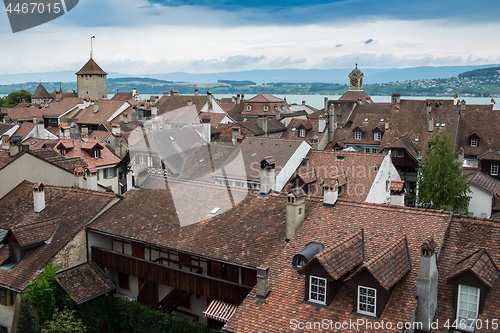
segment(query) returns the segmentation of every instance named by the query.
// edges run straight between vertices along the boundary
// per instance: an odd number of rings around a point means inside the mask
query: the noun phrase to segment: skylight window
[[[171,141],[175,141],[175,139],[171,136],[169,136],[169,137]]]
[[[221,208],[219,207],[215,207],[214,209],[210,211],[210,214],[214,215],[218,213],[219,212]]]

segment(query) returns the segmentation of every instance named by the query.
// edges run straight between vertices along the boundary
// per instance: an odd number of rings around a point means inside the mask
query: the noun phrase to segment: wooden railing
[[[253,287],[251,287],[228,281],[168,266],[101,248],[93,246],[91,249],[91,259],[99,266],[141,278],[145,280],[154,282],[186,291],[190,293],[204,296],[237,305],[241,304],[244,299]]]

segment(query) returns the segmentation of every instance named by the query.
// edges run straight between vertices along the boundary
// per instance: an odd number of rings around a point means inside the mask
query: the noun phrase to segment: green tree
[[[441,133],[437,132],[431,139],[427,150],[420,167],[417,177],[417,205],[421,207],[437,209],[438,210],[446,210],[464,214],[468,212],[468,206],[470,198],[468,194],[470,191],[469,184],[464,177],[460,163],[457,159],[457,155],[454,150],[450,135],[446,132]]]
[[[55,312],[51,320],[46,322],[42,327],[40,331],[42,333],[64,333],[69,332],[82,333],[86,332],[86,327],[82,324],[82,320],[76,317],[76,311],[66,308],[64,310]]]
[[[24,293],[21,297],[19,308],[19,314],[17,326],[17,332],[22,333],[34,333],[38,332],[38,318],[35,312],[33,307],[33,303],[30,296]]]
[[[4,107],[10,107],[8,108],[14,107],[20,103],[24,100],[29,103],[30,101],[31,103],[31,98],[32,94],[29,91],[25,90],[18,90],[20,91],[13,92],[4,98]]]

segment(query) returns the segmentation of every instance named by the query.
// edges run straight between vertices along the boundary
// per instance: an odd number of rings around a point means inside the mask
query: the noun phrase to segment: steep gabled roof
[[[331,277],[337,280],[352,269],[363,262],[364,258],[363,233],[362,229],[354,234],[334,245],[326,249],[317,255],[316,256],[317,260],[325,269]]]
[[[391,247],[388,248],[377,256],[371,259],[366,265],[368,270],[380,284],[384,289],[388,290],[392,287],[411,270],[411,265],[410,256],[408,252],[408,246],[406,236]]]
[[[484,285],[491,289],[496,281],[498,281],[499,277],[499,270],[489,254],[485,248],[481,248],[471,255],[455,264],[453,271],[451,275],[447,277],[448,281],[468,271],[472,272]]]
[[[492,177],[480,171],[476,171],[467,177],[471,184],[481,189],[487,193],[493,196],[497,194],[500,187],[500,182]]]

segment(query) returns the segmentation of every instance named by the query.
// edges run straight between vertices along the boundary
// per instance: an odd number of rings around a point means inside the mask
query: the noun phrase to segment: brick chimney
[[[210,143],[211,141],[211,131],[210,116],[206,115],[205,115],[203,116],[202,117],[202,131],[203,139],[206,141],[204,142]]]
[[[260,191],[259,196],[263,197],[267,197],[270,192],[274,189],[275,183],[275,163],[274,159],[270,156],[264,158],[260,163],[261,168],[260,177]]]
[[[328,208],[332,208],[335,204],[338,198],[338,179],[334,178],[325,178],[323,185],[323,192],[324,190],[323,198],[323,203],[322,207]]]
[[[285,235],[287,242],[294,236],[296,232],[305,220],[305,197],[306,195],[302,188],[295,188],[287,195],[286,212],[286,228]]]
[[[94,167],[90,167],[86,170],[87,172],[87,189],[93,190],[97,190],[97,176],[98,170]]]
[[[38,182],[33,185],[33,191],[34,209],[34,213],[38,213],[44,210],[46,205],[45,200],[44,186],[42,183]]]
[[[434,318],[437,306],[438,286],[438,273],[436,263],[436,256],[435,254],[437,246],[432,237],[424,242],[421,246],[420,266],[416,284],[416,294],[418,301],[415,316],[415,322],[419,322],[422,323],[422,331],[429,332],[431,328],[430,325]]]
[[[263,301],[266,299],[270,292],[269,271],[270,267],[268,266],[260,266],[258,267],[257,268],[257,291],[256,300],[259,301]]]
[[[392,180],[391,179],[390,186],[390,204],[393,205],[400,206],[404,206],[404,181]]]
[[[268,120],[266,115],[259,115],[258,120],[258,124],[257,122],[258,127],[262,129],[264,133],[264,136],[267,137],[268,131]]]

